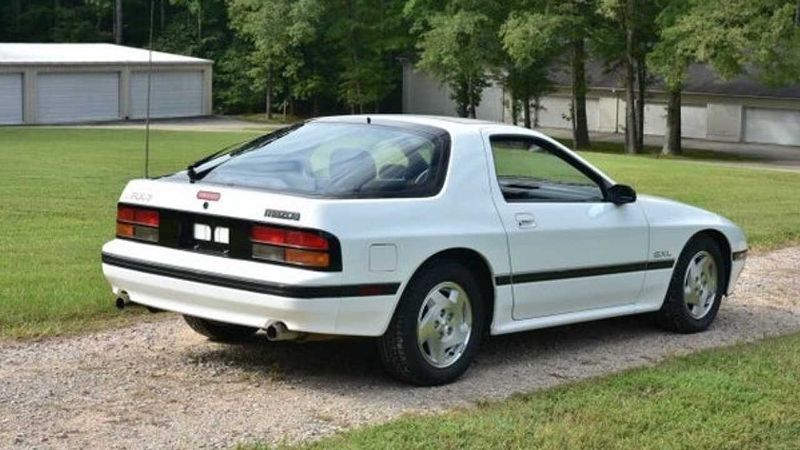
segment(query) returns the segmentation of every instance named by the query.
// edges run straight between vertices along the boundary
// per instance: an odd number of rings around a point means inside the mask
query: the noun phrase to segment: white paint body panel
[[[647,261],[649,227],[641,207],[636,203],[618,206],[608,202],[587,203],[507,202],[498,188],[493,187],[492,199],[496,206],[508,237],[512,274],[547,272]],[[635,303],[643,284],[645,271],[636,271],[605,277],[604,283],[597,283],[596,277],[578,277],[534,282],[512,283],[514,303],[512,317],[516,320],[550,316],[588,310],[606,308]],[[484,128],[484,145],[490,150],[490,137],[509,133],[506,127]],[[518,221],[520,215],[531,219],[532,225],[522,227]],[[495,164],[489,164],[490,181],[496,179]]]
[[[276,194],[257,190],[163,180],[134,180],[128,184],[119,200],[129,203],[323,230],[336,236],[342,245],[342,272],[319,272],[246,260],[237,260],[115,239],[104,246],[103,253],[208,273],[299,286],[332,286],[369,283],[401,283],[396,295],[337,298],[296,299],[260,294],[148,274],[104,264],[103,269],[115,292],[126,290],[134,302],[206,318],[257,327],[276,320],[285,322],[290,330],[347,335],[378,336],[384,332],[406,285],[422,264],[432,256],[448,249],[469,249],[479,254],[490,268],[492,279],[512,274],[514,261],[533,271],[643,261],[652,256],[651,249],[668,250],[676,258],[691,235],[711,228],[725,234],[734,252],[747,249],[742,231],[726,219],[699,209],[669,201],[643,196],[635,203],[619,207],[606,202],[565,209],[563,205],[540,204],[530,208],[540,226],[538,235],[516,239],[504,217],[507,212],[498,201],[498,189],[486,136],[495,133],[529,135],[562,146],[539,133],[527,129],[484,122],[452,120],[417,116],[380,116],[442,128],[449,133],[452,142],[447,176],[441,191],[434,197],[418,198],[328,200]],[[499,283],[494,286],[494,315],[491,319],[491,333],[498,334],[658,309],[665,296],[671,268],[611,276],[588,277],[533,287]],[[205,210],[195,196],[200,189],[219,191],[221,199]],[[266,208],[300,213],[300,221],[263,218]],[[534,247],[521,252],[517,245]]]
[[[648,226],[640,207],[635,204],[620,207],[607,203],[585,204],[535,204],[512,203],[498,207],[507,225],[513,272],[541,272],[563,270],[579,267],[594,267],[646,260],[648,252]],[[514,319],[525,319],[635,303],[644,280],[645,271],[608,275],[606,282],[598,284],[593,276],[527,283],[514,283]],[[520,229],[513,218],[516,211],[530,211],[538,221],[535,229]]]
[[[43,72],[38,74],[36,84],[37,122],[42,123],[62,123],[101,120],[110,120],[120,118],[119,93],[119,72]]]
[[[0,124],[4,125],[15,124],[21,124],[23,120],[23,78],[22,73],[0,73]]]
[[[183,71],[153,72],[151,82],[151,95],[150,116],[154,118],[187,117],[203,115],[203,71]],[[136,119],[146,118],[147,108],[147,90],[148,76],[146,72],[132,72],[130,78],[130,84],[131,108],[130,117]]]

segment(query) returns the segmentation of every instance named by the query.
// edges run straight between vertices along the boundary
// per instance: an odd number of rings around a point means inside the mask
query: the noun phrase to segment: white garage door
[[[114,72],[38,73],[36,84],[37,123],[58,123],[103,120],[112,120],[120,118],[119,107],[119,74]]]
[[[21,73],[10,73],[8,74],[0,74],[0,124],[20,124],[23,120],[23,78]]]
[[[785,145],[800,145],[800,111],[794,110],[768,109],[762,108],[745,108],[745,139],[747,142],[760,143],[771,143]]]
[[[706,138],[707,130],[706,106],[681,106],[681,121],[682,137],[689,138],[698,138],[702,139]],[[644,131],[645,135],[652,135],[663,136],[666,132],[666,115],[667,117],[666,105],[662,104],[645,104],[645,110]]]
[[[572,126],[569,119],[570,113],[571,99],[563,97],[543,97],[540,102],[540,108],[538,112],[538,121],[540,127],[551,128],[571,128]]]
[[[151,93],[150,116],[155,118],[178,117],[186,117],[203,115],[203,71],[182,71],[180,72],[167,72],[153,73],[151,83]],[[147,72],[136,72],[131,74],[131,118],[142,118],[146,117],[147,99]]]
[[[540,100],[539,121],[539,126],[546,128],[572,128],[571,118],[571,98],[567,97],[545,97]],[[587,126],[590,131],[595,131],[599,129],[599,99],[586,99]]]
[[[707,110],[706,106],[682,106],[681,111],[681,121],[682,137],[703,139],[707,138]]]
[[[662,104],[651,104],[645,103],[644,122],[644,135],[658,135],[662,136],[665,134],[666,124],[666,106]]]

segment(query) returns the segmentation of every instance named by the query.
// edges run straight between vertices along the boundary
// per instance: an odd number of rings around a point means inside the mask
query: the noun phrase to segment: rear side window
[[[296,127],[275,137],[265,136],[204,164],[204,182],[262,189],[278,192],[333,198],[421,197],[435,195],[441,187],[445,173],[449,139],[444,131],[361,123],[337,122],[313,122]]]

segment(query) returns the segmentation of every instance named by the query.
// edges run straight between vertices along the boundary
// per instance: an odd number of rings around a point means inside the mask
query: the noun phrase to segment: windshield
[[[443,131],[361,123],[331,122],[311,122],[254,140],[231,152],[201,163],[195,170],[202,175],[203,182],[233,186],[247,187],[312,196],[339,198],[416,197],[435,195],[442,184],[449,141]]]

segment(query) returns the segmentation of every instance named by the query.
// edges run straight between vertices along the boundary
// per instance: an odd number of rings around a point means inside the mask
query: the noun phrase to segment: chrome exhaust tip
[[[266,327],[265,332],[266,330],[267,339],[270,341],[282,341],[295,340],[301,337],[304,333],[301,333],[289,330],[286,325],[282,322],[273,322]]]
[[[121,290],[118,294],[115,304],[118,309],[121,310],[125,309],[131,302],[129,296],[127,292]]]

